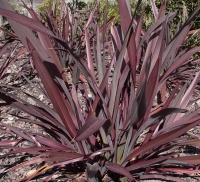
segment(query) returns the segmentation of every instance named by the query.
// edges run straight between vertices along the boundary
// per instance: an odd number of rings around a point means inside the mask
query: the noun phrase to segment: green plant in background
[[[184,23],[186,19],[187,19],[189,15],[191,15],[195,8],[199,3],[199,1],[197,0],[191,0],[193,1],[185,0],[179,0],[175,1],[171,0],[168,0],[167,4],[167,8],[166,10],[167,12],[171,12],[175,10],[179,11],[178,12],[176,17],[174,21],[175,21],[175,24],[182,23]],[[197,29],[200,28],[200,18],[199,13],[196,18],[195,22],[193,26],[193,29]],[[157,6],[160,7],[162,1],[158,0],[155,1]]]
[[[80,10],[87,7],[87,5],[84,1],[78,0],[72,0],[72,1],[67,3],[67,4],[69,7],[71,11]]]
[[[116,181],[140,181],[146,179],[158,179],[183,182],[181,178],[177,177],[173,174],[199,174],[200,155],[191,155],[181,156],[179,152],[180,146],[188,146],[199,147],[200,140],[192,135],[186,136],[187,132],[200,123],[199,107],[195,110],[187,110],[194,92],[200,80],[200,70],[195,66],[197,61],[193,55],[200,51],[200,46],[185,47],[188,40],[191,24],[200,9],[200,4],[188,18],[184,24],[173,31],[173,20],[176,16],[175,12],[166,13],[166,1],[164,1],[158,10],[153,2],[151,6],[154,18],[154,22],[146,31],[142,29],[143,13],[138,19],[130,13],[131,6],[125,0],[118,0],[118,4],[120,19],[120,25],[114,25],[111,19],[99,25],[98,6],[94,6],[89,16],[81,14],[84,18],[80,25],[74,14],[70,14],[66,4],[62,0],[60,15],[56,15],[55,6],[50,8],[53,11],[46,15],[46,25],[41,24],[41,20],[33,10],[26,7],[32,18],[25,17],[14,12],[6,0],[0,0],[0,14],[7,18],[15,34],[30,54],[34,69],[41,81],[42,89],[38,87],[27,78],[30,87],[37,88],[49,103],[43,102],[26,91],[5,83],[0,84],[0,107],[12,107],[18,109],[20,113],[12,114],[21,121],[41,127],[46,132],[38,133],[25,130],[19,126],[13,126],[4,122],[0,122],[0,130],[4,135],[9,134],[10,139],[0,140],[1,149],[8,149],[6,154],[0,157],[11,157],[21,154],[23,158],[14,164],[1,167],[2,176],[12,171],[32,164],[36,165],[36,170],[25,177],[22,181],[29,181],[33,179],[45,181],[52,180],[81,180],[73,179],[75,175],[85,174],[85,180],[90,182],[111,180]],[[16,92],[34,100],[34,104],[28,102],[23,98],[12,93]],[[0,53],[0,57],[7,52],[9,45],[13,42],[7,42]],[[0,79],[6,77],[5,71],[8,67],[4,64],[1,68]],[[27,141],[31,145],[24,147],[21,143]],[[24,112],[32,117],[23,116]]]
[[[23,3],[22,2],[18,3],[15,2],[17,1],[9,0],[8,1],[9,3],[16,12],[23,15],[28,16],[28,14],[27,10],[23,7]]]
[[[42,13],[46,13],[46,11],[50,10],[50,9],[52,6],[53,1],[49,0],[45,0],[40,4],[38,6],[39,12]],[[55,2],[58,3],[58,1]]]
[[[100,24],[102,24],[104,20],[104,16],[106,9],[107,8],[108,8],[107,17],[108,19],[112,19],[111,18],[115,17],[115,19],[114,23],[117,24],[118,24],[120,20],[119,19],[119,14],[118,5],[116,1],[109,0],[108,3],[108,7],[106,7],[107,5],[107,0],[101,0],[103,1],[97,0],[99,1],[89,1],[89,3],[91,7],[96,3],[100,4],[99,5],[99,20],[98,20]]]
[[[174,25],[177,25],[180,21],[180,23],[184,23],[188,16],[193,12],[195,7],[198,5],[199,1],[197,0],[191,0],[193,1],[188,0],[182,1],[184,0],[176,0],[178,1],[169,0],[167,3],[166,13],[173,12],[171,11],[177,10],[178,12],[177,16],[174,19]],[[146,1],[142,1],[141,5],[139,7],[136,16],[137,20],[141,14],[142,9],[144,8],[145,12],[143,24],[143,28],[146,29],[150,27],[153,24],[154,20],[153,12],[152,10],[150,1],[144,0]],[[117,1],[109,1],[108,8],[108,19],[114,17],[116,18],[115,23],[119,23],[119,12],[117,4]],[[93,0],[89,1],[89,4],[93,4],[97,2],[101,5],[100,6],[99,11],[102,16],[106,8],[106,4],[107,0],[99,1],[91,1]],[[200,27],[200,17],[198,16],[193,26],[194,29],[199,29]],[[130,0],[130,6],[133,11],[137,2],[136,0]],[[158,8],[162,5],[162,0],[156,0],[155,3]],[[103,20],[103,18],[101,18],[101,23]]]
[[[55,8],[56,6],[55,11],[56,11],[55,15],[58,16],[60,13],[61,0],[51,1],[53,0],[45,0],[40,4],[39,4],[37,8],[38,8],[39,13],[43,16],[44,16],[49,12],[50,12],[53,4],[55,1]]]
[[[79,0],[73,0],[67,3],[67,4],[71,11],[75,10],[79,10],[84,8],[88,5],[84,2]],[[50,9],[52,7],[53,1],[51,0],[45,0],[40,4],[38,6],[39,12],[42,14],[46,14],[46,11]],[[56,0],[56,8],[57,6],[56,11],[57,11],[56,15],[58,15],[60,10],[60,7],[62,0]]]

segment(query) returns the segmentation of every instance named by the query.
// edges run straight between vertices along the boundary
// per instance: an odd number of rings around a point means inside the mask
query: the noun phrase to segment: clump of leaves
[[[0,170],[5,173],[28,165],[39,164],[37,169],[22,180],[40,179],[46,181],[52,178],[59,180],[60,175],[66,179],[73,179],[76,174],[85,174],[88,181],[104,180],[107,176],[115,181],[127,179],[131,181],[136,181],[146,179],[159,179],[175,181],[184,181],[180,178],[174,177],[173,173],[192,174],[199,173],[198,166],[200,164],[199,155],[180,156],[176,150],[181,146],[190,146],[199,147],[199,139],[185,135],[187,131],[196,126],[200,123],[199,109],[187,111],[186,109],[200,78],[200,73],[193,55],[199,51],[200,47],[186,48],[182,47],[188,38],[188,33],[196,14],[200,8],[200,4],[181,27],[176,30],[176,34],[172,37],[170,25],[176,13],[165,14],[166,1],[163,2],[159,10],[152,4],[155,19],[155,23],[146,31],[142,30],[143,12],[139,20],[135,20],[135,12],[131,13],[127,1],[122,0],[118,1],[121,23],[118,27],[112,24],[113,19],[107,20],[105,13],[103,26],[99,26],[96,20],[96,11],[98,6],[94,6],[85,24],[84,29],[80,29],[75,19],[71,16],[66,3],[62,0],[60,16],[54,16],[55,10],[47,16],[46,28],[42,23],[35,12],[24,4],[33,18],[26,17],[13,12],[6,0],[0,2],[0,13],[7,18],[16,35],[30,53],[32,62],[43,85],[42,89],[37,88],[51,104],[47,105],[25,91],[17,89],[35,101],[33,105],[11,93],[16,89],[2,83],[0,91],[1,105],[16,108],[34,117],[25,117],[20,115],[15,115],[21,121],[34,124],[42,127],[45,133],[40,134],[25,130],[19,127],[15,127],[5,123],[0,123],[1,133],[19,136],[14,140],[4,140],[0,141],[0,147],[10,149],[8,153],[0,157],[12,156],[21,152],[28,158],[25,162],[12,166],[6,166]],[[19,147],[23,141],[28,141],[33,145],[30,147]],[[137,1],[136,11],[141,1]],[[194,65],[188,69],[188,63]],[[29,80],[30,86],[36,86]]]

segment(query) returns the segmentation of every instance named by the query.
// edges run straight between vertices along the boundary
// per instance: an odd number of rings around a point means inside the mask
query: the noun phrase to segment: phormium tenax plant
[[[1,82],[0,95],[1,100],[0,107],[17,108],[20,112],[27,113],[27,117],[18,114],[14,115],[21,121],[37,125],[43,129],[44,133],[36,133],[1,122],[0,127],[1,133],[13,135],[16,139],[0,140],[1,149],[10,149],[0,158],[13,157],[20,153],[25,159],[9,166],[1,167],[1,173],[5,174],[9,172],[26,166],[35,165],[37,169],[24,177],[21,181],[28,181],[35,179],[42,181],[57,180],[61,179],[78,181],[82,174],[81,181],[140,181],[146,179],[159,179],[178,182],[186,180],[173,174],[199,174],[200,155],[187,154],[183,156],[178,153],[180,147],[187,146],[199,147],[199,139],[186,133],[200,123],[199,108],[191,110],[189,106],[200,77],[198,61],[194,55],[200,51],[200,47],[189,47],[184,45],[191,37],[190,30],[200,8],[200,4],[185,22],[175,30],[169,29],[176,12],[165,14],[167,0],[163,2],[160,9],[156,8],[154,1],[151,1],[155,22],[146,32],[142,27],[144,12],[143,10],[139,19],[135,19],[135,15],[142,0],[139,0],[133,12],[129,6],[128,1],[118,0],[120,16],[120,25],[113,25],[114,18],[107,19],[107,11],[105,10],[103,26],[98,24],[98,3],[94,6],[89,15],[83,10],[71,13],[65,1],[61,1],[60,14],[54,16],[56,5],[52,4],[52,11],[47,14],[44,21],[29,7],[22,3],[30,14],[31,18],[14,12],[6,0],[0,0],[0,14],[6,17],[14,33],[10,34],[12,38],[1,48],[0,56],[7,52],[10,44],[14,41],[21,41],[25,48],[30,54],[31,65],[33,70],[41,80],[42,87],[41,92],[50,104],[45,103],[24,90],[6,83]],[[33,105],[13,93],[15,91],[20,92],[35,101]],[[31,147],[23,147],[20,143],[26,141],[31,142]],[[27,76],[28,83],[32,87],[37,87]],[[6,63],[0,69],[6,70]],[[1,78],[5,76],[2,70]]]

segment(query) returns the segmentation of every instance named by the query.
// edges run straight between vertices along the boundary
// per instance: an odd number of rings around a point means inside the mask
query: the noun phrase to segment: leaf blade
[[[76,138],[75,139],[76,141],[80,141],[85,139],[87,138],[94,133],[99,130],[99,129],[107,120],[108,119],[103,119],[92,116],[91,117],[87,119],[85,124],[83,126],[79,131],[77,134]]]

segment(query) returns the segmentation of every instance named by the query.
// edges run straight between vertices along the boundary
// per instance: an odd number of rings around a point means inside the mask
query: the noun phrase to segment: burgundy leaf
[[[200,80],[200,72],[198,72],[189,86],[189,88],[187,88],[186,92],[183,97],[180,104],[180,108],[185,108],[187,105],[189,101],[189,100],[191,97],[193,93],[196,86]]]
[[[17,145],[21,140],[22,139],[17,139],[19,140],[2,140],[0,141],[0,145],[1,149],[3,147],[13,147]]]
[[[174,16],[175,18],[176,13],[171,13],[169,14],[164,16],[158,19],[148,30],[142,38],[142,40],[140,42],[139,47],[143,44],[145,40],[149,39],[151,34],[163,24],[163,22],[166,22],[167,17],[169,22]]]
[[[86,25],[86,28],[89,28],[87,27],[91,24],[93,17],[94,19],[94,14],[98,6],[97,7],[97,3],[96,3],[92,11],[93,12],[91,12]]]
[[[172,159],[175,160],[183,162],[188,164],[192,164],[197,165],[195,164],[200,164],[200,155],[193,155],[189,156],[177,157],[175,157]]]
[[[178,143],[180,142],[176,143],[179,145],[183,145],[184,146],[188,145],[200,148],[200,140],[198,137],[198,139],[190,141],[187,141],[187,140],[183,142]]]
[[[166,155],[168,156],[163,156],[152,159],[139,161],[140,162],[135,162],[131,165],[125,168],[129,171],[133,171],[138,169],[148,167],[146,166],[151,166],[157,163],[160,164],[162,164],[162,162],[170,158],[172,155]]]
[[[144,9],[142,12],[142,15],[141,15],[139,20],[137,24],[135,36],[136,47],[138,50],[139,46],[138,48],[139,44],[142,30],[142,23],[144,15]]]
[[[175,39],[167,46],[163,52],[162,57],[163,60],[162,61],[161,73],[163,74],[163,71],[168,64],[168,67],[172,65],[171,64],[174,59],[173,59],[176,55],[179,48],[185,39],[187,35],[187,34],[191,27],[189,25],[185,27],[184,28],[176,38],[177,39]]]
[[[47,159],[45,158],[33,157],[27,161],[14,166],[6,170],[6,172],[12,171],[26,166],[29,165],[34,164],[38,164],[45,161]]]
[[[119,6],[120,17],[121,21],[122,29],[124,37],[126,37],[125,36],[129,30],[129,26],[133,23],[133,20],[130,13],[130,7],[128,7],[128,5],[127,1],[122,0],[118,0]],[[135,84],[136,78],[136,66],[137,62],[136,49],[135,34],[136,33],[132,31],[130,35],[129,41],[127,45],[128,54],[132,72],[132,77]]]
[[[71,106],[67,104],[67,102],[62,94],[58,88],[56,84],[50,74],[43,62],[40,58],[32,45],[30,41],[28,41],[28,44],[30,48],[34,63],[37,71],[43,83],[55,109],[61,117],[62,121],[69,132],[72,136],[73,137],[75,137],[76,133],[75,125],[74,124],[72,120],[72,115],[68,112],[71,111]]]
[[[38,31],[38,36],[40,40],[41,43],[50,56],[53,61],[61,74],[62,70],[62,67],[60,63],[60,61],[54,48],[51,42],[51,41],[47,35],[43,33],[39,32]],[[29,12],[33,18],[34,20],[39,21],[40,21],[40,20],[37,15],[33,10],[33,9],[28,8],[25,4],[24,5]],[[66,81],[66,79],[64,78],[66,78],[65,74],[62,74],[64,80]]]
[[[163,81],[174,71],[187,61],[188,61],[189,58],[194,54],[199,51],[200,51],[200,45],[199,47],[195,47],[191,49],[184,54],[182,56],[175,59],[172,65],[171,65],[163,76],[161,80],[159,81],[161,82]]]
[[[165,108],[167,109],[163,109],[158,112],[150,117],[144,124],[142,124],[135,134],[131,140],[130,147],[129,145],[129,149],[128,151],[131,149],[134,144],[136,140],[145,129],[149,127],[158,123],[168,115],[169,115],[173,113],[182,113],[187,111],[188,110],[173,108]],[[145,140],[148,136],[149,139],[152,135],[151,134],[149,138],[147,133],[147,137],[146,135]]]
[[[80,141],[85,139],[92,135],[94,133],[99,130],[99,128],[108,120],[106,119],[99,118],[92,116],[91,117],[87,119],[85,124],[83,126],[79,131],[77,134],[76,138],[75,139],[76,141]]]
[[[131,34],[132,27],[131,25],[133,24],[130,24],[130,25],[127,32],[123,42],[122,47],[120,51],[119,55],[117,59],[117,64],[116,64],[113,76],[112,84],[111,95],[109,103],[109,110],[111,114],[111,116],[113,115],[114,107],[115,100],[117,92],[117,88],[119,83],[119,79],[121,74],[120,71],[122,66],[123,60],[126,50],[127,45]]]
[[[67,161],[54,164],[52,165],[55,166],[65,165],[81,161],[87,160],[91,158],[92,157],[100,155],[105,152],[112,150],[111,149],[109,146],[108,148],[104,148],[95,152],[88,154],[82,157],[80,157],[70,160]]]
[[[125,168],[118,164],[114,163],[108,163],[106,166],[107,169],[115,173],[123,175],[130,179],[131,181],[135,181],[133,177],[129,171]]]
[[[83,155],[75,152],[55,152],[54,151],[50,152],[48,154],[48,152],[44,154],[46,156],[47,155],[49,159],[46,160],[51,161],[58,161],[56,162],[61,161],[59,162],[73,159],[80,157],[84,156]]]
[[[17,13],[7,10],[0,8],[0,14],[6,17],[7,18],[11,19],[15,21],[31,28],[37,31],[44,33],[53,37],[54,37],[54,35],[50,30],[43,26],[41,22],[39,21],[34,20],[23,15],[21,15]]]
[[[36,140],[42,144],[47,146],[50,147],[58,149],[68,150],[72,150],[73,149],[69,148],[66,146],[60,143],[55,140],[52,139],[48,137],[48,138],[41,137],[39,136],[35,136]]]
[[[135,157],[141,154],[141,153],[145,153],[147,151],[162,145],[169,142],[183,134],[190,129],[200,123],[200,120],[197,119],[190,124],[184,125],[186,126],[180,126],[182,127],[173,130],[157,137],[151,140],[147,143],[146,144],[139,147],[138,149],[134,150],[133,151],[126,159],[126,161],[130,160]]]
[[[108,82],[109,76],[113,67],[114,61],[114,60],[113,58],[110,64],[108,69],[107,69],[105,74],[104,75],[103,79],[99,88],[101,93],[102,93],[102,95],[105,90],[106,86]],[[98,102],[99,104],[100,98],[101,97],[96,96],[94,101],[92,105],[93,110],[95,110],[97,106]],[[93,113],[93,112],[92,109],[89,115],[90,117]]]
[[[22,138],[27,140],[31,142],[35,142],[31,139],[33,138],[31,138],[26,134],[25,130],[21,129],[18,128],[4,123],[1,123],[1,125],[5,126],[7,128],[18,135],[18,136],[22,137]]]
[[[51,150],[53,148],[47,147],[27,147],[29,148],[24,148],[16,149],[7,153],[6,155],[5,153],[5,156],[13,154],[22,153],[23,152],[33,154],[37,154],[41,151]]]
[[[90,68],[91,74],[93,77],[94,79],[95,77],[94,67],[93,64],[94,66],[93,62],[91,48],[90,44],[90,40],[89,36],[88,29],[85,29],[85,35],[86,49],[87,56],[88,66],[89,70]]]
[[[120,98],[122,90],[124,87],[125,82],[129,73],[130,68],[129,68],[128,64],[123,71],[119,81],[119,85],[118,86],[116,98],[115,103],[113,117],[114,122],[115,120],[117,115],[119,104],[120,106]]]
[[[104,75],[103,72],[104,74],[103,67],[103,63],[101,59],[101,46],[100,42],[101,44],[100,39],[101,41],[100,36],[100,31],[98,26],[97,28],[97,39],[96,52],[97,56],[96,54],[97,60],[96,59],[97,63],[97,65],[98,77],[100,85],[103,79]]]

